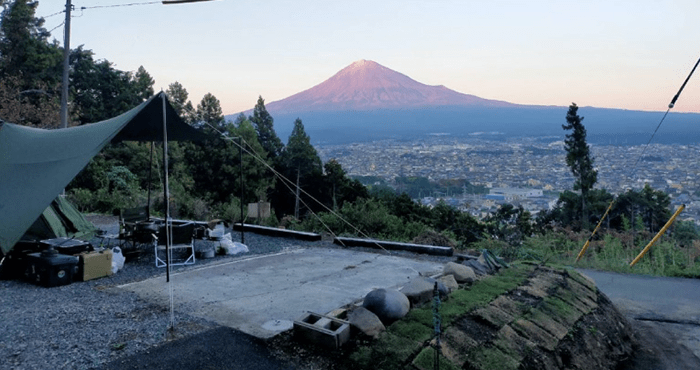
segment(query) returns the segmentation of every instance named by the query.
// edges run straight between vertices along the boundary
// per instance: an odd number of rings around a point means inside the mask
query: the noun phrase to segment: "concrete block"
[[[328,316],[311,312],[308,312],[293,323],[294,329],[294,334],[297,339],[307,341],[311,343],[333,349],[338,349],[350,339],[350,325],[348,321],[343,320]]]

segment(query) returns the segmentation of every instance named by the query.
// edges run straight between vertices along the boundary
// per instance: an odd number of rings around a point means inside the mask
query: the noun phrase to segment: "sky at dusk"
[[[315,86],[356,60],[367,58],[428,85],[443,85],[458,92],[521,104],[568,106],[572,101],[582,106],[664,111],[700,56],[700,1],[607,0],[603,1],[476,1],[356,0],[343,2],[298,0],[294,1],[227,0],[173,5],[153,4],[109,7],[113,5],[153,2],[149,0],[72,0],[74,9],[71,27],[71,49],[81,45],[95,53],[95,58],[110,60],[118,70],[134,71],[142,64],[155,80],[155,90],[165,89],[176,80],[188,90],[195,106],[208,91],[219,99],[225,115],[252,108],[260,94],[269,103]],[[672,112],[700,112],[700,71],[696,72]],[[63,23],[65,0],[40,0],[36,16],[44,16],[49,31]],[[62,44],[63,26],[51,32]]]

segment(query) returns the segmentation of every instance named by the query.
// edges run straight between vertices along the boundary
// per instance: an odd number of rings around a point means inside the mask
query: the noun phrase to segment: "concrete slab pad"
[[[296,249],[272,255],[257,256],[239,260],[196,268],[171,275],[175,310],[213,321],[221,325],[228,326],[260,338],[269,338],[289,328],[288,324],[308,311],[326,313],[344,305],[358,301],[375,288],[399,288],[413,277],[434,275],[442,272],[442,263],[349,250],[315,248],[311,249]],[[169,307],[169,288],[164,276],[143,281],[120,286],[116,288],[135,292],[145,300]]]

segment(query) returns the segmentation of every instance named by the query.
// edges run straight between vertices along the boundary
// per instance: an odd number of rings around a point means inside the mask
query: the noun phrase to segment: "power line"
[[[162,4],[162,1],[148,1],[150,2],[130,3],[120,4],[106,5],[94,6],[80,7],[80,10],[90,9],[103,8],[124,7],[131,6],[151,5],[156,4]],[[39,17],[44,19],[52,17],[61,14],[65,12],[65,10],[62,10],[55,13],[45,16]]]
[[[127,3],[123,4],[103,5],[97,6],[81,7],[81,10],[84,9],[109,8],[120,7],[136,6],[149,5],[158,4],[162,4],[162,1],[150,1],[148,2]]]
[[[58,25],[47,32],[49,33],[53,32],[53,31],[62,26],[66,23],[64,22],[66,21],[62,22]]]
[[[46,16],[41,17],[39,17],[44,19],[48,18],[61,14],[65,12],[65,10],[62,10],[57,12]]]

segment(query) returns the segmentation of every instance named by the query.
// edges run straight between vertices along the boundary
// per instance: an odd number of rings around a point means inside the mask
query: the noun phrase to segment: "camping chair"
[[[172,232],[171,236],[172,240],[169,250],[171,254],[171,266],[176,265],[190,265],[195,263],[195,253],[193,240],[195,224],[191,222],[179,225],[172,225]],[[166,226],[160,228],[157,236],[153,234],[154,242],[155,261],[156,267],[166,267],[167,256],[165,252],[166,237],[165,239]],[[174,250],[184,250],[187,254],[173,263],[172,254]]]
[[[137,240],[136,225],[139,221],[148,221],[148,211],[147,207],[138,207],[136,208],[129,208],[120,210],[119,219],[119,238],[121,242],[120,246],[124,249],[135,249],[138,244],[150,241],[148,240]]]

